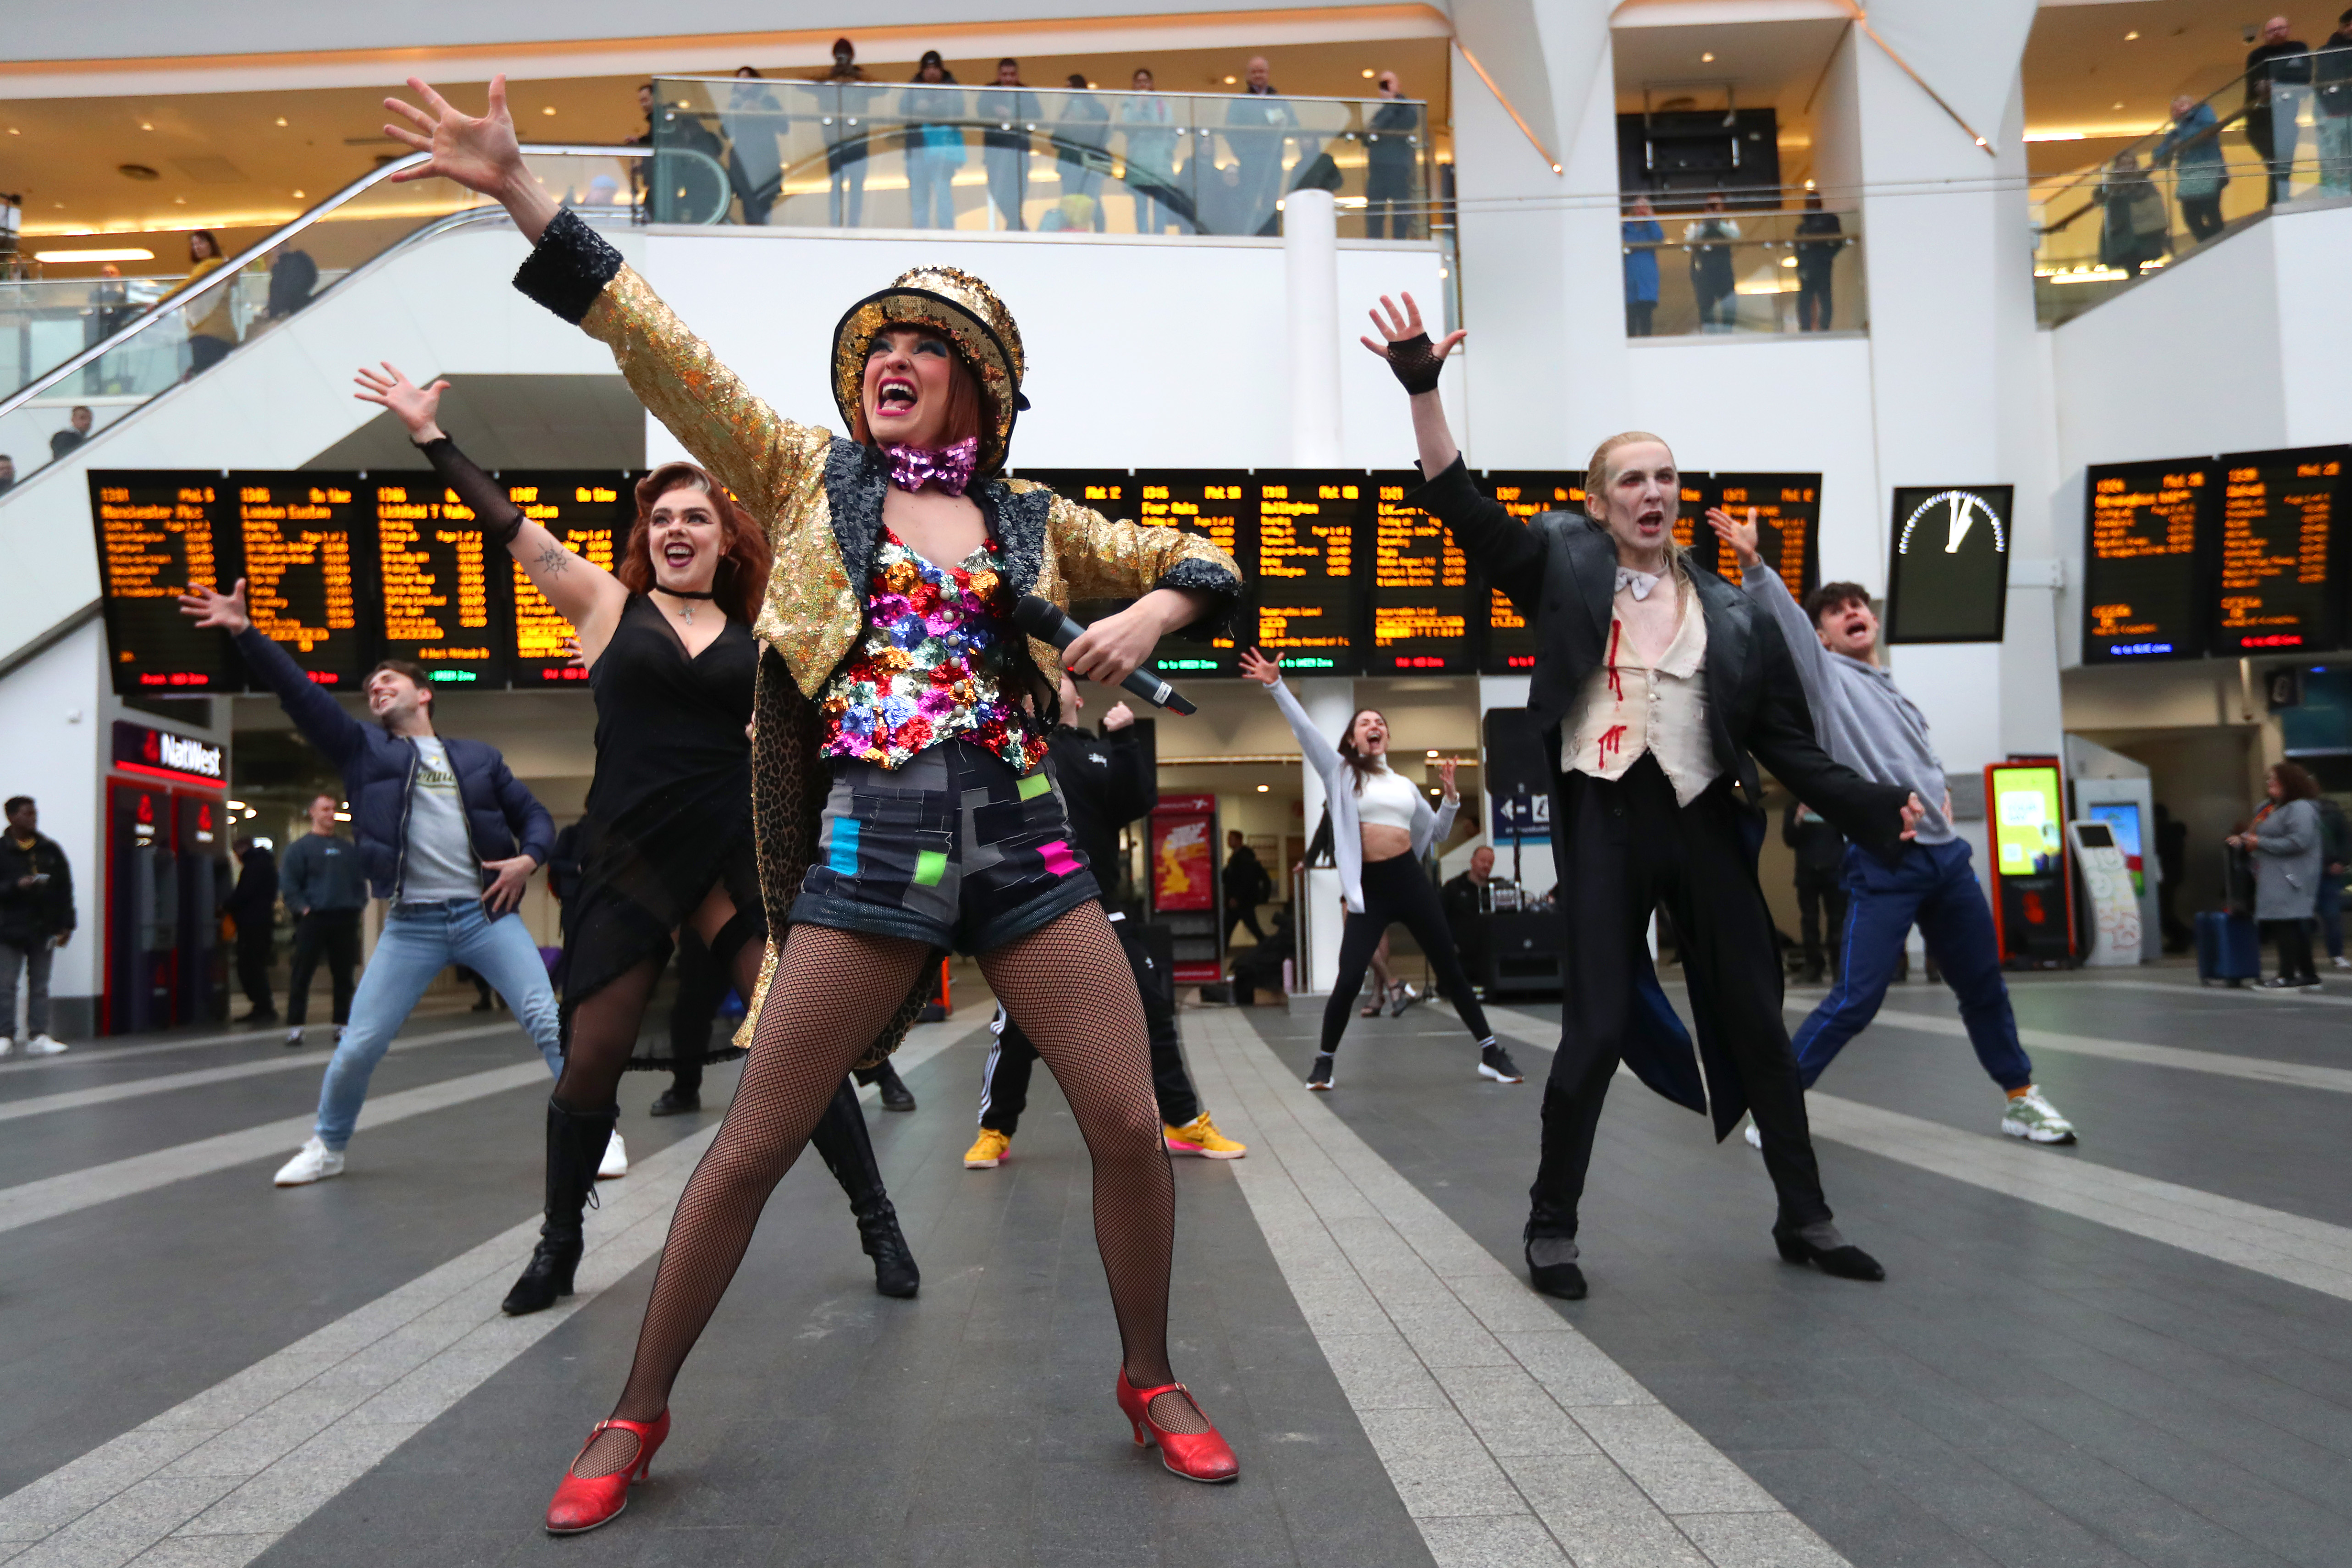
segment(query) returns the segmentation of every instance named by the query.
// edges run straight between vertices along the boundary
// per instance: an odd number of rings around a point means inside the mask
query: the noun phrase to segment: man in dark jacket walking
[[[1108,921],[1129,960],[1140,995],[1165,1144],[1170,1152],[1230,1160],[1245,1155],[1246,1146],[1223,1135],[1200,1104],[1181,1054],[1173,984],[1151,956],[1134,908],[1123,908],[1117,874],[1118,832],[1128,823],[1149,814],[1159,801],[1156,776],[1124,702],[1117,702],[1105,713],[1100,739],[1066,721],[1083,710],[1076,684],[1066,675],[1059,689],[1065,721],[1049,737],[1050,763],[1066,805],[1073,838],[1096,879]],[[1009,1159],[1009,1144],[1024,1106],[1037,1051],[1001,1005],[992,1026],[995,1035],[983,1071],[979,1137],[963,1161],[967,1169],[991,1169]]]
[[[1227,833],[1229,858],[1221,873],[1225,935],[1228,943],[1236,924],[1245,927],[1259,944],[1267,940],[1256,919],[1256,907],[1269,900],[1275,889],[1271,878],[1252,849],[1248,847],[1240,830],[1234,828]]]
[[[1658,1093],[1713,1118],[1718,1141],[1752,1108],[1780,1205],[1772,1234],[1782,1257],[1845,1279],[1883,1279],[1881,1266],[1839,1234],[1822,1190],[1794,1057],[1782,1019],[1782,971],[1755,865],[1763,829],[1758,763],[1867,852],[1889,856],[1912,837],[1924,808],[1911,790],[1868,781],[1822,752],[1781,632],[1734,587],[1680,561],[1672,536],[1681,482],[1671,451],[1657,437],[1630,431],[1603,443],[1588,467],[1586,515],[1549,512],[1523,522],[1471,484],[1435,390],[1442,362],[1464,333],[1433,345],[1408,295],[1403,311],[1383,300],[1381,353],[1408,391],[1425,486],[1407,500],[1443,521],[1459,547],[1534,625],[1538,648],[1528,708],[1548,734],[1566,1006],[1543,1107],[1543,1149],[1525,1237],[1531,1280],[1538,1290],[1575,1300],[1586,1294],[1577,1246],[1578,1213],[1601,1105],[1620,1058]],[[1698,1026],[1698,1065],[1644,1028],[1640,979],[1647,920],[1663,902],[1681,939]]]
[[[235,845],[240,868],[236,887],[223,907],[236,924],[236,963],[238,980],[249,1004],[249,1012],[238,1023],[275,1024],[278,1016],[271,987],[271,970],[274,959],[275,915],[278,891],[278,873],[272,851],[247,837],[239,837]]]
[[[1783,814],[1782,840],[1795,854],[1794,887],[1799,902],[1805,984],[1820,984],[1824,978],[1827,963],[1834,958],[1834,952],[1825,955],[1822,939],[1824,922],[1833,942],[1844,925],[1846,900],[1842,882],[1845,846],[1843,837],[1821,816],[1791,799]]]
[[[455,963],[485,975],[531,1035],[552,1073],[562,1070],[557,1009],[545,964],[515,910],[530,875],[551,855],[555,833],[549,814],[512,775],[495,747],[435,733],[429,682],[421,668],[390,659],[372,670],[363,689],[373,725],[352,719],[249,622],[242,580],[228,595],[194,586],[180,602],[198,625],[228,629],[249,668],[275,691],[297,728],[341,772],[360,855],[375,895],[392,901],[388,918],[326,1073],[314,1136],[274,1177],[278,1185],[300,1185],[338,1174],[374,1068],[433,977]]]
[[[16,1024],[16,979],[21,967],[26,978],[24,1055],[51,1056],[69,1048],[50,1036],[50,973],[55,949],[64,945],[77,927],[69,864],[61,847],[37,831],[37,806],[32,797],[20,795],[5,802],[6,828],[0,832],[0,1058],[9,1054]]]

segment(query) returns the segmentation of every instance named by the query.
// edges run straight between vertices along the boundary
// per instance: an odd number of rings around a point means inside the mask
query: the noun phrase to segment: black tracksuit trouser
[[[1129,959],[1140,994],[1160,1115],[1165,1126],[1181,1127],[1197,1119],[1202,1110],[1181,1053],[1172,979],[1158,972],[1136,921],[1113,912],[1109,922]],[[1000,1008],[994,1039],[984,1068],[980,1126],[1013,1137],[1026,1104],[1030,1079],[1037,1057],[1036,1049],[1008,1014]]]
[[[1558,900],[1562,916],[1563,1033],[1545,1090],[1541,1161],[1530,1194],[1529,1237],[1574,1237],[1598,1118],[1635,1016],[1635,974],[1651,910],[1664,903],[1676,928],[1701,1037],[1717,1043],[1744,1088],[1763,1142],[1764,1163],[1780,1196],[1779,1229],[1793,1229],[1830,1217],[1810,1139],[1798,1068],[1782,1016],[1782,973],[1769,912],[1751,872],[1752,858],[1728,778],[1720,778],[1685,807],[1653,756],[1645,754],[1618,781],[1568,774],[1554,827],[1562,846]]]

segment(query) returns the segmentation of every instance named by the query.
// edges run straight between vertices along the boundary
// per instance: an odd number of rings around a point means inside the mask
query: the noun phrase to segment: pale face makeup
[[[867,429],[880,445],[931,449],[945,444],[955,363],[953,353],[941,336],[920,329],[893,327],[876,333],[868,351],[861,398]]]
[[[1662,566],[1680,505],[1679,475],[1671,451],[1661,442],[1640,441],[1615,447],[1603,460],[1609,480],[1604,493],[1588,493],[1588,502],[1599,505],[1601,521],[1616,545],[1621,563],[1638,570],[1655,572]]]

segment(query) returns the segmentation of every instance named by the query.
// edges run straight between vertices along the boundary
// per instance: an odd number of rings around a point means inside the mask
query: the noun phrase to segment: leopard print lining
[[[733,1043],[747,1051],[782,950],[787,915],[815,856],[820,821],[830,783],[830,764],[820,753],[821,729],[815,706],[803,695],[783,658],[772,645],[762,644],[755,686],[751,783],[761,889],[772,931],[755,993]],[[856,1065],[860,1069],[878,1065],[895,1052],[931,996],[930,965],[927,963],[905,1002]]]

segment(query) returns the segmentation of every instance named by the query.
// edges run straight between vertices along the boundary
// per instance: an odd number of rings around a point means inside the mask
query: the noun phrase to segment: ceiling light
[[[186,205],[186,197],[184,195],[178,195],[173,198],[174,205]]]
[[[1798,259],[1793,256],[1781,258],[1780,265],[1785,268],[1795,268],[1798,264]]]
[[[16,128],[12,126],[7,129],[7,133],[11,135],[16,135],[20,134],[20,131]]]
[[[290,193],[291,196],[296,199],[305,199],[305,194],[302,190],[297,189]]]
[[[1261,784],[1255,786],[1257,793],[1269,793],[1270,789],[1269,785]]]
[[[1374,78],[1377,72],[1371,68],[1364,68],[1360,73],[1361,77],[1367,79]]]
[[[1808,178],[1804,183],[1803,188],[1808,191],[1811,191],[1817,188],[1815,180]]]
[[[2126,32],[2125,36],[2125,41],[2137,41],[2140,36],[2139,32],[2136,30]]]
[[[1426,752],[1426,757],[1430,760],[1437,760],[1440,754],[1438,751],[1433,749]]]
[[[543,115],[552,117],[557,113],[557,110],[552,106],[544,106],[541,111]]]
[[[132,247],[114,248],[64,249],[37,251],[34,258],[37,262],[67,264],[153,260],[154,256],[151,249]]]
[[[2125,102],[2119,100],[2111,105],[2111,109],[2118,110],[2123,110],[2126,106]]]
[[[1717,58],[1712,51],[1702,52],[1701,58],[1701,63],[1713,63]]]
[[[2028,142],[2038,142],[2078,141],[2086,139],[2084,132],[2077,131],[2043,131],[2027,132],[2022,139]]]
[[[140,129],[143,132],[152,132],[153,128],[152,124],[149,122],[141,122]]]
[[[1975,138],[1975,144],[1980,147],[1984,147],[1988,146],[1987,139],[1980,136]]]
[[[1232,75],[1228,75],[1223,78],[1223,85],[1235,85],[1238,79]]]
[[[275,124],[279,127],[286,127],[289,122],[285,117],[281,116],[276,118]]]

